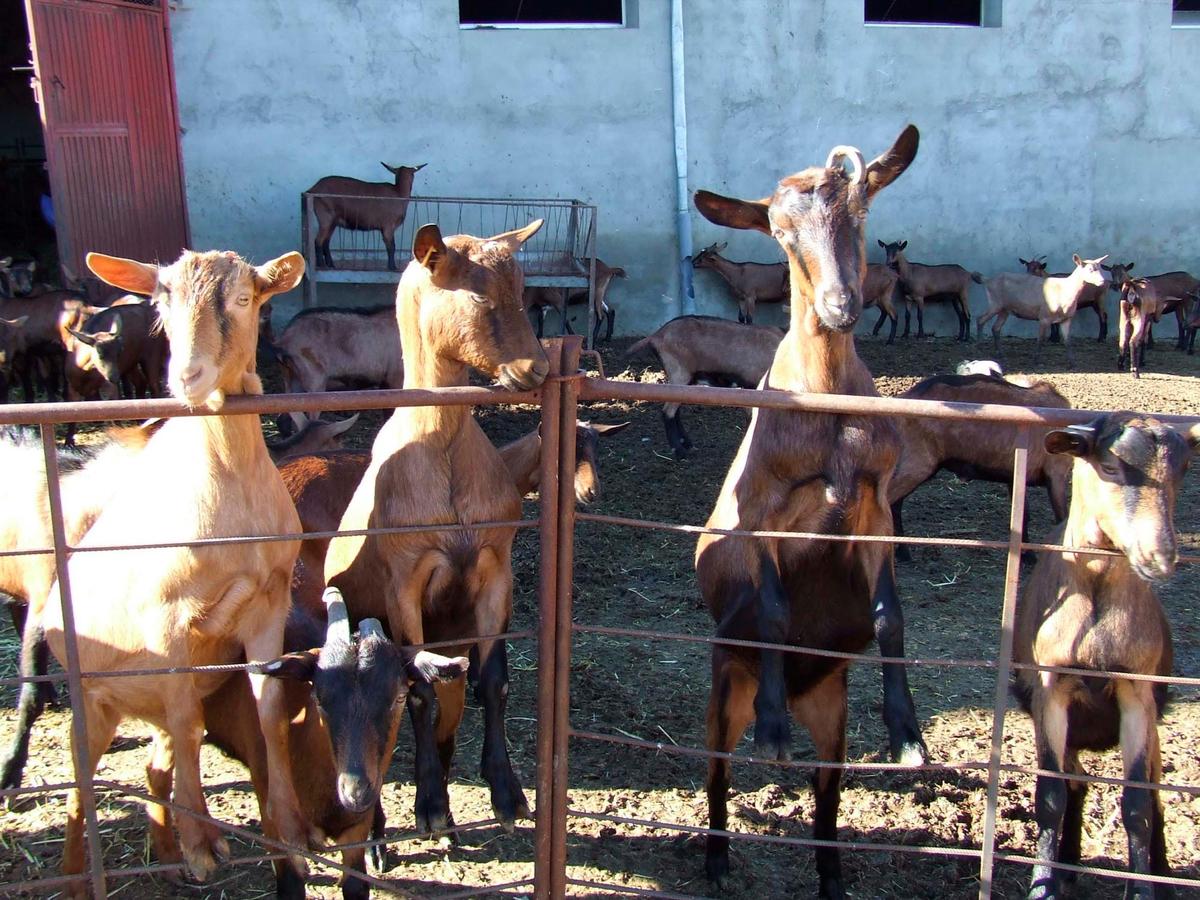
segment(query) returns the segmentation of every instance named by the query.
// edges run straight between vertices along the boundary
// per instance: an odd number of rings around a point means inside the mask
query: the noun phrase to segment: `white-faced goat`
[[[756,387],[770,366],[784,333],[781,329],[769,326],[740,326],[726,319],[703,316],[682,316],[668,321],[652,334],[635,343],[628,352],[632,355],[648,347],[655,352],[665,372],[667,383],[686,385],[702,381],[721,386]],[[683,458],[694,446],[681,421],[679,403],[666,403],[662,413],[668,441],[676,457]]]
[[[985,324],[993,318],[992,331],[995,348],[999,352],[999,336],[1004,323],[1010,314],[1038,323],[1038,345],[1036,358],[1040,359],[1041,348],[1052,324],[1059,323],[1069,366],[1073,363],[1069,340],[1070,324],[1086,286],[1091,285],[1101,286],[1107,283],[1107,276],[1101,269],[1101,263],[1106,256],[1095,259],[1083,259],[1076,254],[1072,256],[1076,267],[1069,276],[1061,277],[1040,277],[1024,273],[1005,272],[987,280],[985,285],[989,307],[976,320],[977,336],[981,336]]]
[[[361,231],[379,231],[387,252],[387,269],[396,271],[395,234],[406,218],[415,175],[424,165],[394,167],[381,162],[384,167],[395,176],[395,182],[369,182],[346,176],[326,176],[319,179],[306,193],[314,194],[313,209],[319,226],[315,240],[318,264],[328,268],[336,268],[330,250],[331,237],[337,227]]]
[[[1174,516],[1176,497],[1191,454],[1200,443],[1200,425],[1180,432],[1151,418],[1128,412],[1107,414],[1086,425],[1052,431],[1044,438],[1047,452],[1074,457],[1072,494],[1068,519],[1049,539],[1073,550],[1042,553],[1018,602],[1013,657],[1018,664],[1097,671],[1095,676],[1062,674],[1022,667],[1017,670],[1015,693],[1033,720],[1038,770],[1035,798],[1038,865],[1034,867],[1029,898],[1060,898],[1070,876],[1054,864],[1079,864],[1086,782],[1064,779],[1056,773],[1084,774],[1078,752],[1120,746],[1125,780],[1156,784],[1163,774],[1156,720],[1166,700],[1166,684],[1128,678],[1122,675],[1169,676],[1173,662],[1172,639],[1165,613],[1151,585],[1173,575],[1178,552]],[[1158,790],[1130,784],[1124,788],[1121,812],[1128,840],[1129,870],[1136,875],[1169,875]],[[1127,882],[1125,897],[1168,897],[1170,890],[1146,881]],[[1098,556],[1073,551],[1091,549],[1116,552]]]

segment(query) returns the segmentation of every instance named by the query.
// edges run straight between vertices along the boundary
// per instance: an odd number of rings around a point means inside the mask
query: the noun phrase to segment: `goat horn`
[[[826,168],[835,168],[844,160],[849,161],[851,165],[850,179],[852,184],[858,184],[864,176],[866,167],[863,155],[859,149],[848,145],[837,145],[830,152],[825,165]]]
[[[327,611],[328,620],[326,642],[336,638],[350,644],[351,638],[348,613],[342,593],[337,588],[329,587],[323,592],[322,599]]]

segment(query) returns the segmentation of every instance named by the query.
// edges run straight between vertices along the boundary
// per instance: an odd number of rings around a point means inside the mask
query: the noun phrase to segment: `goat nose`
[[[850,306],[852,301],[852,293],[847,289],[843,287],[837,287],[833,288],[827,288],[823,293],[823,301],[827,306],[841,310],[844,310]]]
[[[549,370],[549,365],[548,361],[544,357],[534,360],[532,367],[532,372],[539,384],[543,382]]]
[[[199,380],[203,370],[202,366],[193,364],[180,371],[179,375],[180,379],[184,386],[189,386]]]
[[[369,781],[360,775],[349,773],[341,773],[338,777],[338,790],[340,799],[343,806],[351,812],[361,812],[367,809],[372,803],[373,795]]]

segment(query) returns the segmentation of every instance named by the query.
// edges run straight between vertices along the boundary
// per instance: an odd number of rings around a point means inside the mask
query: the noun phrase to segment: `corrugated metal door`
[[[174,261],[188,240],[175,94],[165,11],[160,0],[25,0],[34,54],[35,82],[45,135],[61,262],[77,277],[86,273],[82,257],[91,250],[145,260]]]

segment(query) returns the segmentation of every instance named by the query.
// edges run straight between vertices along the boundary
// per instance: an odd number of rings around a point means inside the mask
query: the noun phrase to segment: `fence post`
[[[1017,594],[1020,574],[1022,533],[1024,524],[1028,454],[1030,426],[1024,425],[1019,428],[1015,442],[1009,540],[997,675],[984,830],[981,852],[979,898],[985,900],[991,897],[994,871],[995,834],[1004,723],[1007,706],[1013,651],[1013,632]]]
[[[565,896],[566,880],[566,826],[568,802],[571,655],[572,627],[573,544],[575,523],[574,475],[576,463],[576,416],[579,387],[578,381],[569,378],[579,372],[582,336],[569,336],[563,339],[562,373],[569,379],[562,382],[560,419],[559,459],[557,590],[555,676],[554,782],[551,851],[551,893],[554,898]]]
[[[62,616],[68,686],[72,715],[72,756],[76,786],[85,821],[93,891],[95,897],[107,897],[93,781],[94,768],[90,753],[68,566],[68,548],[65,534],[54,428],[53,424],[41,424],[40,428],[49,508],[51,519],[56,572]]]
[[[551,339],[543,342],[550,368],[541,395],[541,429],[542,448],[539,493],[540,576],[539,589],[537,728],[537,785],[535,824],[534,895],[539,900],[548,900],[551,896],[551,843],[553,832],[551,825],[554,792],[555,668],[556,638],[559,470],[559,455],[562,382],[556,379],[561,373],[562,339]]]

